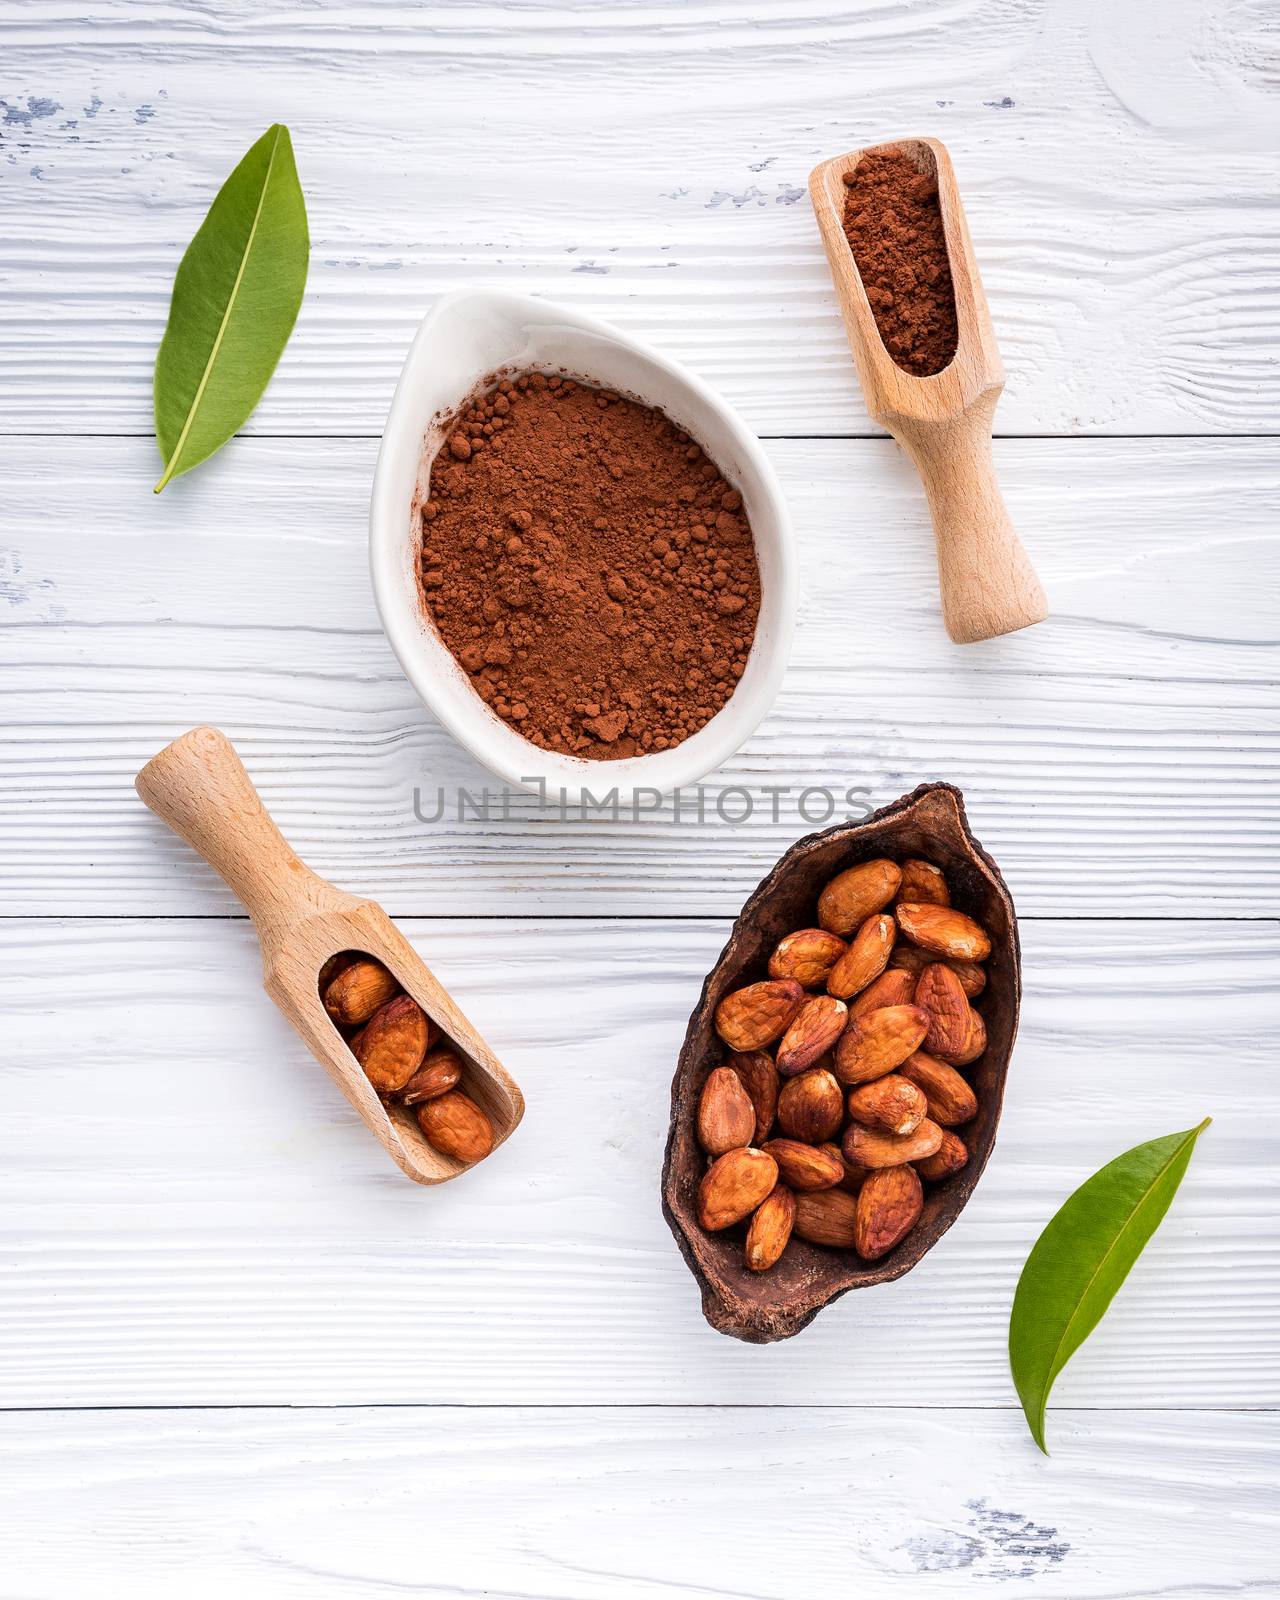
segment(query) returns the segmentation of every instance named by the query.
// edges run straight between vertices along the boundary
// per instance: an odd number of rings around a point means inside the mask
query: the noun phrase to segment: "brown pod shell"
[[[750,1222],[744,1248],[744,1259],[749,1270],[754,1272],[768,1271],[780,1259],[790,1239],[795,1215],[795,1196],[785,1185],[779,1183],[755,1211]]]
[[[768,971],[771,979],[794,979],[807,990],[819,990],[823,987],[832,968],[847,950],[846,941],[822,928],[808,928],[789,934],[781,940],[770,957]]]
[[[914,1168],[908,1165],[882,1169],[870,1172],[857,1197],[854,1249],[866,1260],[877,1260],[890,1252],[914,1227],[923,1210],[923,1192],[920,1178]]]
[[[954,1067],[922,1051],[914,1053],[898,1070],[899,1074],[917,1086],[926,1098],[929,1118],[944,1128],[967,1123],[978,1113],[978,1100],[971,1085]]]
[[[931,963],[923,969],[916,983],[915,1003],[929,1015],[929,1026],[924,1042],[924,1048],[935,1055],[948,1056],[962,1051],[970,1034],[971,1010],[959,978],[951,968],[943,963]]]
[[[835,1159],[826,1149],[790,1139],[772,1139],[762,1149],[775,1160],[781,1181],[796,1192],[808,1192],[831,1187],[839,1183],[844,1174],[842,1162]]]
[[[913,1162],[915,1169],[922,1179],[935,1183],[943,1181],[962,1169],[968,1163],[968,1150],[963,1140],[949,1129],[944,1129],[942,1141],[937,1151],[932,1155]]]
[[[848,1009],[842,1001],[829,995],[814,995],[803,1003],[778,1045],[775,1061],[778,1071],[785,1076],[792,1076],[807,1069],[828,1053],[843,1033],[848,1020]]]
[[[787,1081],[782,1088],[777,1103],[777,1123],[784,1137],[812,1144],[821,1144],[833,1137],[841,1127],[844,1111],[844,1096],[841,1086],[827,1069],[813,1068]]]
[[[848,1004],[851,1018],[861,1017],[869,1011],[899,1005],[913,1004],[916,979],[915,974],[902,970],[889,968]]]
[[[734,1070],[727,1067],[718,1067],[710,1073],[704,1086],[698,1109],[698,1136],[703,1148],[713,1156],[720,1156],[729,1150],[750,1145],[755,1131],[756,1113],[751,1099]]]
[[[872,1129],[898,1135],[913,1134],[928,1113],[928,1102],[922,1090],[899,1073],[892,1073],[849,1091],[848,1112],[852,1120]]]
[[[433,1148],[467,1165],[471,1165],[487,1157],[493,1149],[494,1135],[493,1125],[487,1113],[466,1094],[455,1089],[421,1104],[417,1109],[418,1122],[424,1136]]]
[[[862,863],[837,874],[821,891],[818,901],[818,921],[821,927],[847,939],[871,915],[884,909],[897,893],[901,880],[900,868],[893,861],[882,858]]]
[[[723,1064],[735,1071],[754,1106],[756,1117],[754,1137],[750,1142],[758,1147],[768,1137],[774,1122],[780,1084],[780,1077],[772,1059],[764,1050],[730,1054]]]
[[[869,1011],[848,1024],[837,1045],[832,1070],[841,1083],[847,1086],[869,1081],[892,1071],[921,1045],[928,1029],[928,1014],[912,1004]]]
[[[767,1342],[798,1333],[823,1306],[842,1294],[902,1276],[936,1244],[961,1211],[980,1178],[994,1142],[1016,1026],[1019,996],[1018,943],[1013,907],[996,867],[968,830],[958,792],[948,785],[930,784],[859,823],[842,823],[803,838],[785,853],[746,902],[719,957],[711,965],[701,997],[692,997],[689,1028],[673,1078],[670,1128],[662,1180],[663,1209],[700,1292],[705,1315],[713,1328],[753,1342]],[[919,1223],[897,1247],[878,1262],[861,1261],[850,1249],[820,1249],[794,1232],[785,1253],[770,1271],[753,1274],[744,1262],[741,1236],[734,1232],[706,1233],[697,1220],[697,1194],[707,1161],[696,1137],[696,1107],[709,1064],[722,1059],[712,1019],[722,997],[764,976],[771,953],[789,932],[813,925],[817,897],[832,879],[850,866],[881,859],[928,859],[944,870],[954,905],[979,922],[993,939],[982,1008],[988,1034],[988,1047],[969,1072],[980,1103],[977,1116],[962,1130],[971,1155],[964,1169],[928,1191]],[[853,1198],[840,1187],[808,1195],[810,1204],[833,1194]]]
[[[901,880],[898,892],[898,900],[916,903],[927,903],[949,906],[951,902],[949,891],[944,873],[933,863],[916,858],[901,862]]]
[[[797,1194],[795,1198],[795,1213],[793,1223],[793,1235],[812,1244],[837,1249],[852,1249],[855,1243],[857,1206],[856,1198],[841,1188],[831,1188],[823,1191]]]
[[[896,939],[896,926],[892,915],[878,912],[864,921],[855,934],[847,950],[834,965],[827,978],[828,993],[847,1001],[861,992],[884,971]]]
[[[367,1022],[379,1008],[396,996],[400,990],[399,982],[381,963],[370,958],[357,958],[341,969],[323,991],[323,1002],[328,1015],[341,1026],[356,1026]]]
[[[705,1172],[698,1190],[698,1215],[700,1224],[706,1231],[720,1231],[749,1216],[771,1192],[778,1178],[778,1167],[772,1156],[755,1148],[733,1149],[717,1158]]]
[[[350,1046],[369,1081],[380,1094],[391,1095],[403,1089],[421,1065],[428,1046],[430,1031],[427,1017],[417,1002],[407,995],[401,994],[388,1001],[376,1011]]]
[[[455,1051],[447,1046],[429,1047],[421,1064],[400,1092],[399,1099],[407,1106],[412,1106],[437,1097],[456,1087],[461,1079],[463,1068],[462,1061]]]
[[[908,940],[924,949],[950,958],[971,961],[982,961],[990,954],[991,941],[983,927],[974,919],[954,908],[902,901],[897,905],[895,912],[899,929]]]
[[[899,1135],[882,1132],[852,1122],[845,1132],[842,1145],[843,1154],[850,1163],[874,1169],[901,1165],[922,1159],[935,1153],[942,1143],[943,1129],[926,1117],[911,1134]]]
[[[763,1048],[776,1040],[786,1031],[806,998],[804,989],[794,979],[760,981],[726,995],[716,1009],[715,1026],[721,1038],[734,1051],[749,1051]]]

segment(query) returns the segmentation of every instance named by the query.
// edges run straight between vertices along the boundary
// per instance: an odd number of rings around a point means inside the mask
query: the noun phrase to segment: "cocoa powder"
[[[742,499],[695,442],[658,410],[566,378],[535,373],[502,380],[454,417],[432,468],[430,499],[422,508],[421,588],[426,608],[444,642],[495,714],[542,748],[592,759],[615,759],[667,749],[694,734],[726,703],[746,665],[760,604],[759,571]]]
[[[915,376],[928,376],[944,370],[955,354],[958,338],[954,294],[936,179],[921,173],[905,153],[891,149],[868,152],[844,179],[847,189],[842,222],[884,345],[897,365]]]

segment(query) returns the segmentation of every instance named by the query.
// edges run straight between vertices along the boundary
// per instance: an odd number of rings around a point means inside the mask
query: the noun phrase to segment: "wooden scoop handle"
[[[189,731],[160,751],[139,773],[134,784],[143,801],[207,860],[245,905],[261,935],[311,915],[352,909],[358,902],[311,871],[293,852],[272,820],[230,741],[217,729],[205,725]]]
[[[928,422],[898,419],[890,425],[919,470],[927,494],[935,535],[943,617],[950,637],[957,643],[971,643],[1006,634],[1044,620],[1049,613],[1043,588],[1010,520],[993,468],[990,423],[995,398],[989,408],[980,403],[960,416]]]

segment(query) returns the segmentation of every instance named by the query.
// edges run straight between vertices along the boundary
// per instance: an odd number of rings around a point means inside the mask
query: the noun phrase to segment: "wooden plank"
[[[257,946],[244,922],[0,921],[0,1010],[6,1018],[6,1108],[0,1138],[0,1405],[451,1403],[1011,1405],[1005,1326],[1017,1274],[1037,1233],[1071,1188],[1107,1159],[1141,1140],[1215,1116],[1167,1222],[1101,1327],[1058,1384],[1062,1405],[1258,1407],[1279,1399],[1280,1183],[1274,1161],[1277,925],[1260,923],[1025,923],[1026,1003],[999,1146],[973,1201],[947,1238],[900,1283],[844,1298],[789,1344],[762,1351],[711,1334],[658,1206],[670,1074],[689,1012],[726,932],[722,923],[411,921],[405,931],[526,1090],[529,1111],[519,1132],[491,1163],[436,1191],[414,1187],[394,1169],[258,989]]]
[[[1069,1600],[1275,1592],[1277,1432],[1277,1384],[1276,923],[1177,919],[1275,915],[1275,443],[1006,441],[999,453],[1012,504],[1051,588],[1052,624],[977,653],[942,638],[918,486],[862,410],[802,185],[819,156],[896,131],[938,133],[954,150],[1011,380],[998,419],[1005,434],[1274,433],[1280,330],[1264,9],[1165,5],[1158,30],[1131,9],[774,0],[316,5],[275,13],[250,0],[208,7],[0,0],[0,142],[12,223],[0,240],[0,455],[10,512],[1,542],[0,1001],[8,1042],[0,1149],[0,1405],[18,1406],[0,1438],[5,1596],[329,1596],[383,1589],[529,1600],[886,1592],[1043,1594]],[[835,785],[884,801],[928,775],[958,779],[1026,914],[1156,920],[1024,922],[1029,1002],[999,1151],[961,1224],[905,1283],[842,1302],[791,1345],[755,1351],[712,1336],[656,1206],[667,1080],[688,1011],[743,893],[807,823],[793,808],[748,825],[558,821],[518,801],[508,822],[415,819],[412,794],[485,782],[414,701],[383,641],[367,592],[362,533],[375,438],[411,328],[440,292],[495,283],[576,301],[660,343],[721,386],[760,433],[858,435],[857,442],[774,448],[796,515],[806,585],[797,658],[777,711],[715,784]],[[140,809],[131,774],[166,737],[204,717],[228,726],[298,846],[323,869],[422,919],[408,929],[530,1091],[530,1118],[501,1158],[443,1192],[416,1191],[393,1171],[258,991],[253,938],[209,873]],[[150,371],[176,262],[218,183],[261,126],[293,126],[316,242],[307,307],[249,438],[153,503],[154,455],[150,432]],[[1074,1182],[1117,1149],[1214,1113],[1176,1207],[1108,1318],[1060,1382],[1046,1464],[1015,1411],[1002,1348],[1009,1297],[1031,1239]],[[268,1406],[264,1409],[46,1412],[28,1406]]]
[[[1125,8],[1036,7],[1017,0],[907,0],[891,8],[829,0],[703,0],[698,4],[368,4],[270,14],[246,0],[211,11],[96,0],[89,11],[50,0],[9,0],[0,10],[5,39],[3,122],[7,197],[23,218],[1,241],[0,397],[6,430],[151,431],[150,374],[176,264],[218,185],[255,134],[276,119],[291,125],[313,225],[313,273],[298,330],[252,429],[267,433],[377,432],[414,325],[441,291],[494,284],[572,300],[653,339],[723,389],[758,431],[791,434],[869,432],[803,186],[821,157],[901,133],[935,133],[952,148],[1011,381],[997,421],[1005,433],[1275,432],[1280,324],[1270,107],[1256,63],[1267,60],[1266,7],[1235,8],[1229,26],[1208,26],[1198,4],[1165,5],[1156,37]]]
[[[638,913],[731,915],[784,847],[825,818],[827,802],[799,791],[825,785],[854,811],[941,776],[965,788],[976,830],[1003,865],[1022,913],[1040,915],[1271,915],[1280,897],[1276,844],[1275,445],[1270,441],[1002,441],[997,450],[1010,501],[1047,584],[1054,616],[1037,629],[980,647],[952,647],[941,628],[930,538],[914,475],[888,441],[774,443],[770,448],[794,512],[803,582],[793,666],[775,710],[736,758],[713,777],[701,825],[694,798],[638,819],[559,817],[525,796],[486,822],[459,808],[458,786],[478,793],[490,780],[416,701],[381,634],[368,586],[364,531],[373,442],[244,440],[155,500],[147,440],[0,441],[0,462],[11,512],[0,583],[6,740],[0,752],[0,904],[8,914],[229,912],[235,903],[211,873],[147,814],[132,791],[132,775],[169,737],[204,719],[231,733],[287,835],[316,868],[406,914]],[[751,789],[751,823],[730,827],[716,815],[722,788]],[[741,815],[742,799],[726,798],[724,816]]]
[[[386,1592],[508,1600],[648,1600],[656,1594],[790,1599],[819,1592],[882,1595],[905,1585],[918,1596],[1031,1594],[1073,1600],[1277,1592],[1276,1478],[1280,1450],[1272,1416],[1068,1412],[1057,1417],[1052,1462],[1038,1456],[1018,1415],[932,1411],[602,1409],[383,1410],[50,1414],[6,1418],[3,1487],[7,1594],[150,1597],[180,1592],[191,1600],[328,1597]],[[75,1515],[64,1514],[73,1482]]]

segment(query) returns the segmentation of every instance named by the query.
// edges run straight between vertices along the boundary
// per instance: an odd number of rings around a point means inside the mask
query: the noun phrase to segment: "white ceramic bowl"
[[[604,322],[550,302],[503,292],[465,291],[444,296],[420,325],[397,386],[376,464],[371,507],[370,550],[374,594],[387,636],[411,684],[436,717],[471,753],[507,783],[577,805],[584,787],[597,797],[616,787],[623,805],[641,788],[663,792],[695,784],[732,755],[758,725],[776,696],[787,664],[795,610],[795,577],[791,529],[780,487],[762,448],[731,409],[691,372]],[[728,702],[702,729],[673,749],[623,760],[588,761],[541,749],[519,735],[486,706],[423,612],[417,581],[421,531],[414,507],[427,499],[430,464],[444,436],[439,421],[466,400],[488,374],[532,370],[562,371],[660,408],[695,439],[744,498],[760,571],[763,599],[745,672]]]

